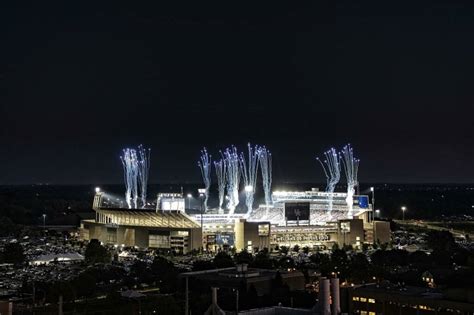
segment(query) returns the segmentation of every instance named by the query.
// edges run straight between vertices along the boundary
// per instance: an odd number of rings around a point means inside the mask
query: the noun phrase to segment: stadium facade
[[[271,206],[262,205],[248,213],[219,213],[218,209],[201,214],[187,215],[185,209],[185,200],[183,194],[159,194],[155,209],[126,209],[112,206],[104,202],[106,194],[99,192],[95,195],[93,208],[96,213],[96,220],[84,220],[81,224],[81,234],[84,239],[98,239],[103,243],[146,248],[168,249],[185,253],[202,247],[209,251],[234,248],[238,251],[245,249],[252,251],[280,246],[291,247],[295,246],[326,249],[336,244],[340,246],[346,244],[358,248],[364,243],[386,243],[390,241],[390,231],[389,222],[373,220],[371,215],[374,211],[367,195],[354,195],[352,209],[346,204],[347,193],[327,193],[313,189],[309,191],[274,191],[272,195],[273,202]],[[332,210],[328,211],[330,203]]]

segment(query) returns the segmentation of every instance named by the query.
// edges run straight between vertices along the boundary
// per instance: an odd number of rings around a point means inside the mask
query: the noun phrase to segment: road
[[[462,237],[468,234],[471,239],[473,239],[474,237],[474,233],[472,232],[468,232],[463,230],[455,229],[450,228],[441,226],[439,225],[446,224],[446,222],[429,221],[415,220],[404,220],[406,221],[398,220],[394,220],[397,224],[404,225],[408,225],[426,228],[429,229],[441,231],[448,231],[452,233],[453,235]],[[468,224],[474,224],[474,222],[465,222]]]

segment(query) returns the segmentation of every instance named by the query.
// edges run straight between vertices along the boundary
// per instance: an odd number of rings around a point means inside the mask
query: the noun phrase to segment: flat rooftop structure
[[[266,269],[250,268],[242,270],[236,267],[209,270],[193,272],[188,272],[180,274],[180,278],[192,278],[196,279],[200,286],[205,285],[209,287],[229,288],[231,289],[240,288],[244,282],[247,287],[254,285],[259,295],[268,294],[271,290],[273,281],[278,273],[280,273],[283,282],[287,284],[291,290],[300,290],[304,289],[304,275],[300,271],[272,270]]]
[[[182,211],[170,210],[164,211],[160,211],[144,209],[105,208],[100,208],[96,210],[96,220],[84,220],[84,222],[92,221],[95,222],[109,225],[132,226],[137,226],[159,228],[198,228],[201,226],[185,213]]]

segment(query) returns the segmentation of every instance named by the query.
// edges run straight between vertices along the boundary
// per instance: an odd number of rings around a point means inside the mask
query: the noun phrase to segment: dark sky
[[[452,1],[412,1],[410,6],[389,6],[388,1],[334,2],[330,5],[293,3],[284,5],[273,3],[245,5],[235,2],[207,5],[197,1],[192,5],[179,4],[136,7],[130,2],[126,5],[88,6],[67,1],[60,5],[48,6],[36,0],[36,6],[4,7],[11,1],[4,1],[0,10],[0,184],[45,183],[113,183],[123,180],[119,154],[123,147],[142,143],[152,148],[151,182],[199,181],[199,171],[196,165],[201,147],[206,146],[216,157],[219,150],[232,143],[244,148],[247,142],[266,144],[273,152],[275,181],[323,181],[322,171],[314,158],[330,147],[352,143],[360,160],[360,182],[473,182],[474,176],[474,17],[474,8]]]

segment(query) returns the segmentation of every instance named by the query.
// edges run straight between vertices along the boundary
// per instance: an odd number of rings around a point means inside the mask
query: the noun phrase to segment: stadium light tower
[[[188,205],[188,209],[190,209],[190,201],[192,197],[192,194],[188,193],[187,195]]]
[[[372,187],[370,187],[370,190],[372,194],[372,222],[375,218],[375,189],[372,185]]]
[[[402,213],[402,221],[405,221],[405,211],[408,209],[404,206],[401,207]]]
[[[203,231],[203,217],[204,209],[203,204],[205,199],[205,195],[207,190],[206,188],[199,188],[198,191],[200,199],[200,208],[201,234],[201,253],[203,250],[203,236],[204,238]]]

